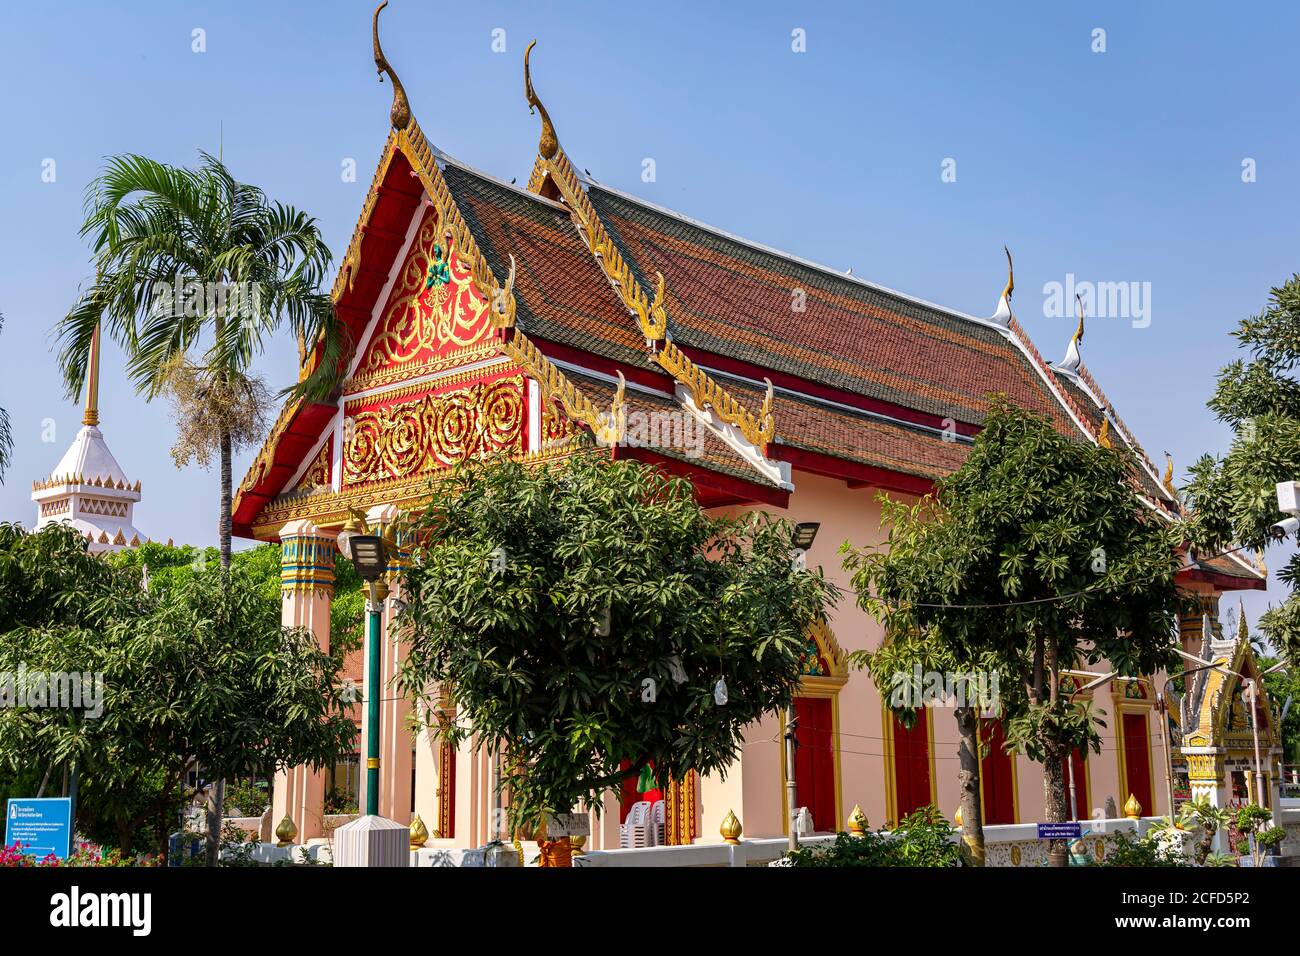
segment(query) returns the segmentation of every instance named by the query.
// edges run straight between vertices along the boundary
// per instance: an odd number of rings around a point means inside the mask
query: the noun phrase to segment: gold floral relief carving
[[[322,445],[319,452],[311,464],[304,473],[294,490],[303,490],[330,485],[330,460],[332,448],[332,441],[326,440]]]
[[[438,217],[430,213],[422,225],[394,286],[386,313],[358,375],[370,375],[387,366],[407,363],[426,353],[474,345],[491,332],[491,324],[484,320],[490,303],[474,292],[472,271],[454,252],[454,238],[449,230],[440,231]]]
[[[522,374],[440,394],[427,394],[417,399],[365,411],[348,418],[343,458],[345,482],[352,484],[410,476],[506,449],[518,450],[525,422]]]

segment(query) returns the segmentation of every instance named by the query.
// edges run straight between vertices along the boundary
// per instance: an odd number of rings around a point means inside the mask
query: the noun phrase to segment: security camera
[[[1300,526],[1300,517],[1291,516],[1272,525],[1270,530],[1273,536],[1280,540],[1285,538],[1292,534],[1296,533]]]

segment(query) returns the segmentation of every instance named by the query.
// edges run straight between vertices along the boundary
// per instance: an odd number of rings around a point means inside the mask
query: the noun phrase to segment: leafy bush
[[[225,795],[225,815],[233,815],[232,811],[238,809],[241,815],[247,817],[261,817],[270,805],[269,789],[264,782],[252,781],[236,781],[227,784]]]
[[[326,793],[324,803],[324,812],[329,815],[348,814],[359,814],[357,795],[334,786]]]
[[[962,865],[960,850],[952,838],[952,828],[935,806],[927,806],[904,818],[894,831],[881,830],[858,836],[840,832],[833,844],[803,847],[785,856],[788,865],[798,867],[957,867]]]
[[[1177,847],[1153,838],[1136,837],[1121,830],[1110,837],[1101,859],[1094,864],[1099,866],[1136,868],[1159,867],[1182,867],[1190,865]]]

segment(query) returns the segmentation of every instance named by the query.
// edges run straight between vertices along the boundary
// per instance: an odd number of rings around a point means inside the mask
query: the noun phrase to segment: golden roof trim
[[[667,334],[667,318],[664,306],[664,280],[659,274],[655,297],[653,301],[642,288],[604,226],[581,184],[566,154],[561,149],[553,158],[539,159],[579,223],[590,251],[607,277],[614,285],[627,309],[636,316],[647,343],[652,346],[664,340]]]
[[[352,289],[361,261],[360,246],[378,200],[380,189],[386,177],[394,152],[394,146],[397,134],[391,130],[385,143],[368,192],[345,254],[342,259],[331,292],[331,300],[336,303],[340,300],[344,292]]]
[[[668,325],[665,307],[666,283],[661,273],[656,272],[656,284],[653,297],[648,296],[604,226],[563,149],[558,149],[553,157],[539,156],[528,188],[536,193],[548,173],[579,224],[590,251],[630,312],[635,315],[648,345],[654,348],[653,359],[679,383],[689,390],[698,408],[712,407],[720,419],[738,428],[744,437],[762,453],[775,434],[771,387],[758,416],[751,413],[710,376],[697,366],[667,337]]]
[[[392,477],[350,486],[338,492],[328,487],[308,494],[294,495],[267,503],[253,523],[253,535],[259,539],[277,537],[281,528],[288,522],[306,518],[323,528],[343,523],[352,509],[380,504],[392,504],[399,507],[415,505],[427,499],[439,482],[453,474],[454,469],[440,468],[412,476]],[[511,455],[511,459],[527,465],[540,464],[569,456],[577,449],[577,441],[571,439],[546,448]],[[470,468],[479,463],[470,462]]]
[[[438,373],[499,354],[500,341],[490,340],[486,342],[480,342],[422,362],[382,367],[371,373],[353,376],[344,383],[342,390],[345,401],[353,401],[359,393],[375,388],[398,384],[413,379]]]
[[[623,439],[625,419],[623,375],[619,372],[619,384],[609,413],[602,413],[579,388],[567,379],[563,372],[541,353],[537,346],[517,329],[510,341],[503,344],[502,350],[538,383],[544,405],[557,399],[570,417],[589,426],[598,439],[609,444],[615,444]]]
[[[408,127],[397,134],[397,148],[406,156],[425,191],[438,212],[440,228],[451,233],[458,257],[470,266],[475,286],[491,305],[492,324],[496,329],[511,328],[515,325],[516,304],[512,294],[498,294],[501,288],[457,206],[438,166],[432,149],[416,120],[413,117]]]
[[[775,435],[775,423],[773,411],[774,391],[771,381],[766,379],[767,393],[757,415],[749,411],[673,343],[669,340],[655,356],[657,362],[688,390],[695,405],[702,409],[710,406],[719,419],[736,427],[748,441],[762,452]]]

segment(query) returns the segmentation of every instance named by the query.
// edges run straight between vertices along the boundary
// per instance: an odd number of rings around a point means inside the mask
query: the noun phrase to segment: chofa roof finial
[[[1079,347],[1084,337],[1084,310],[1081,296],[1076,294],[1076,305],[1078,320],[1078,324],[1075,332],[1071,338],[1068,346],[1066,355],[1056,368],[1066,372],[1078,374],[1082,364],[1081,352]]]
[[[990,320],[1006,328],[1012,317],[1010,302],[1014,289],[1014,280],[1012,258],[1008,248],[1004,245],[1004,250],[1008,264],[1008,277],[1006,285],[998,303],[996,311]]]
[[[530,113],[540,113],[542,127],[539,143],[539,153],[546,160],[552,159],[559,150],[558,138],[548,112],[537,96],[531,80],[529,57],[532,49],[537,43],[535,38],[526,49],[524,66],[525,90],[526,99],[530,108]]]
[[[411,112],[409,102],[403,86],[396,73],[385,57],[381,47],[378,30],[379,13],[387,6],[389,0],[384,0],[374,10],[372,30],[374,59],[381,83],[383,79],[383,73],[387,72],[393,87],[393,99],[390,115],[391,125],[399,131],[404,130],[411,122]]]

